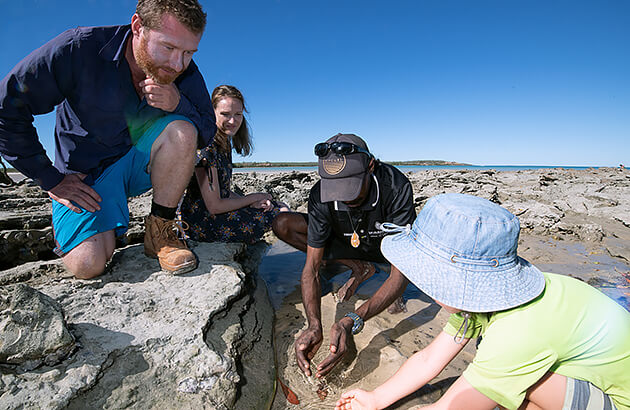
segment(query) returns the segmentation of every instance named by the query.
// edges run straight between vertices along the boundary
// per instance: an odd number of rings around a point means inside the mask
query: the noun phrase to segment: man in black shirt
[[[354,134],[337,134],[324,143],[315,145],[315,154],[319,157],[318,171],[322,179],[311,188],[308,205],[308,215],[299,213],[282,213],[274,220],[273,231],[279,238],[307,254],[301,278],[302,296],[309,326],[296,340],[295,347],[298,365],[306,375],[310,376],[310,361],[320,347],[322,340],[321,311],[321,293],[319,268],[323,260],[339,262],[353,269],[351,278],[338,292],[339,300],[346,300],[353,294],[359,284],[375,272],[373,262],[387,263],[380,250],[380,243],[385,233],[378,228],[381,223],[390,222],[399,225],[411,224],[416,219],[411,183],[400,171],[390,165],[378,162],[369,151],[366,142]],[[316,377],[323,377],[336,365],[347,349],[350,338],[361,330],[364,321],[379,313],[401,296],[408,283],[407,279],[392,265],[389,277],[369,300],[334,324],[331,330],[330,355],[317,366]]]

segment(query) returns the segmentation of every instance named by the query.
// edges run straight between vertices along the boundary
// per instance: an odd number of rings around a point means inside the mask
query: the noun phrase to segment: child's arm
[[[367,392],[360,390],[354,390],[343,393],[335,409],[382,409],[419,389],[439,374],[446,366],[465,346],[469,339],[464,339],[461,344],[457,344],[451,335],[441,332],[427,347],[411,356],[391,378],[372,392]]]
[[[496,408],[498,404],[477,390],[461,375],[457,380],[437,402],[427,407],[421,407],[424,409],[438,410],[455,409],[480,410],[490,410]]]

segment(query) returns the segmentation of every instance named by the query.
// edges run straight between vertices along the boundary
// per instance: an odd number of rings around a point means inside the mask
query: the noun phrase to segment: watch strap
[[[352,332],[353,336],[357,334],[363,329],[364,323],[363,319],[360,316],[353,312],[349,312],[344,315],[344,317],[348,317],[352,319],[353,321]]]

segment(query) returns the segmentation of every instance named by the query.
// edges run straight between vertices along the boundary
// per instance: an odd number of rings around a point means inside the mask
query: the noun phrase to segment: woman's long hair
[[[238,154],[245,156],[250,155],[253,149],[249,127],[245,116],[243,116],[242,124],[230,141],[230,137],[222,132],[218,128],[214,140],[220,152],[228,153],[233,147]],[[220,85],[213,90],[211,98],[212,105],[215,109],[222,98],[231,97],[239,100],[242,104],[244,113],[248,112],[245,106],[245,102],[241,93],[236,87],[229,85]]]

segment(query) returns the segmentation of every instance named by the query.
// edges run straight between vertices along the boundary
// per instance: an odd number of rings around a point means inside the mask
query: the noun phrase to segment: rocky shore
[[[131,200],[131,227],[121,242],[107,271],[99,280],[83,281],[69,277],[52,251],[54,244],[50,222],[50,204],[46,194],[27,179],[14,186],[0,189],[0,408],[220,408],[328,408],[343,390],[355,386],[371,388],[383,381],[414,351],[425,345],[442,326],[446,316],[426,297],[407,301],[408,312],[394,316],[385,312],[367,323],[364,331],[355,338],[356,350],[325,382],[326,395],[317,394],[321,383],[306,379],[295,370],[292,340],[305,324],[297,283],[275,312],[275,359],[272,347],[273,313],[265,285],[255,272],[273,236],[249,248],[240,244],[192,244],[201,264],[196,271],[176,277],[160,272],[156,262],[142,255],[142,217],[148,213],[150,194]],[[519,216],[521,223],[520,254],[543,270],[576,276],[599,288],[629,309],[630,251],[630,171],[609,168],[582,170],[547,169],[510,172],[430,170],[410,173],[417,211],[431,196],[445,192],[469,193],[490,199]],[[235,173],[235,190],[269,192],[299,211],[305,211],[309,188],[319,179],[315,172]],[[408,408],[434,400],[471,359],[474,350],[466,353],[432,384],[395,408]],[[324,327],[329,327],[337,314],[363,301],[370,293],[367,287],[343,305],[336,304],[332,293],[323,296]],[[302,404],[289,404],[280,392],[272,404],[276,374],[281,380],[296,392]]]

